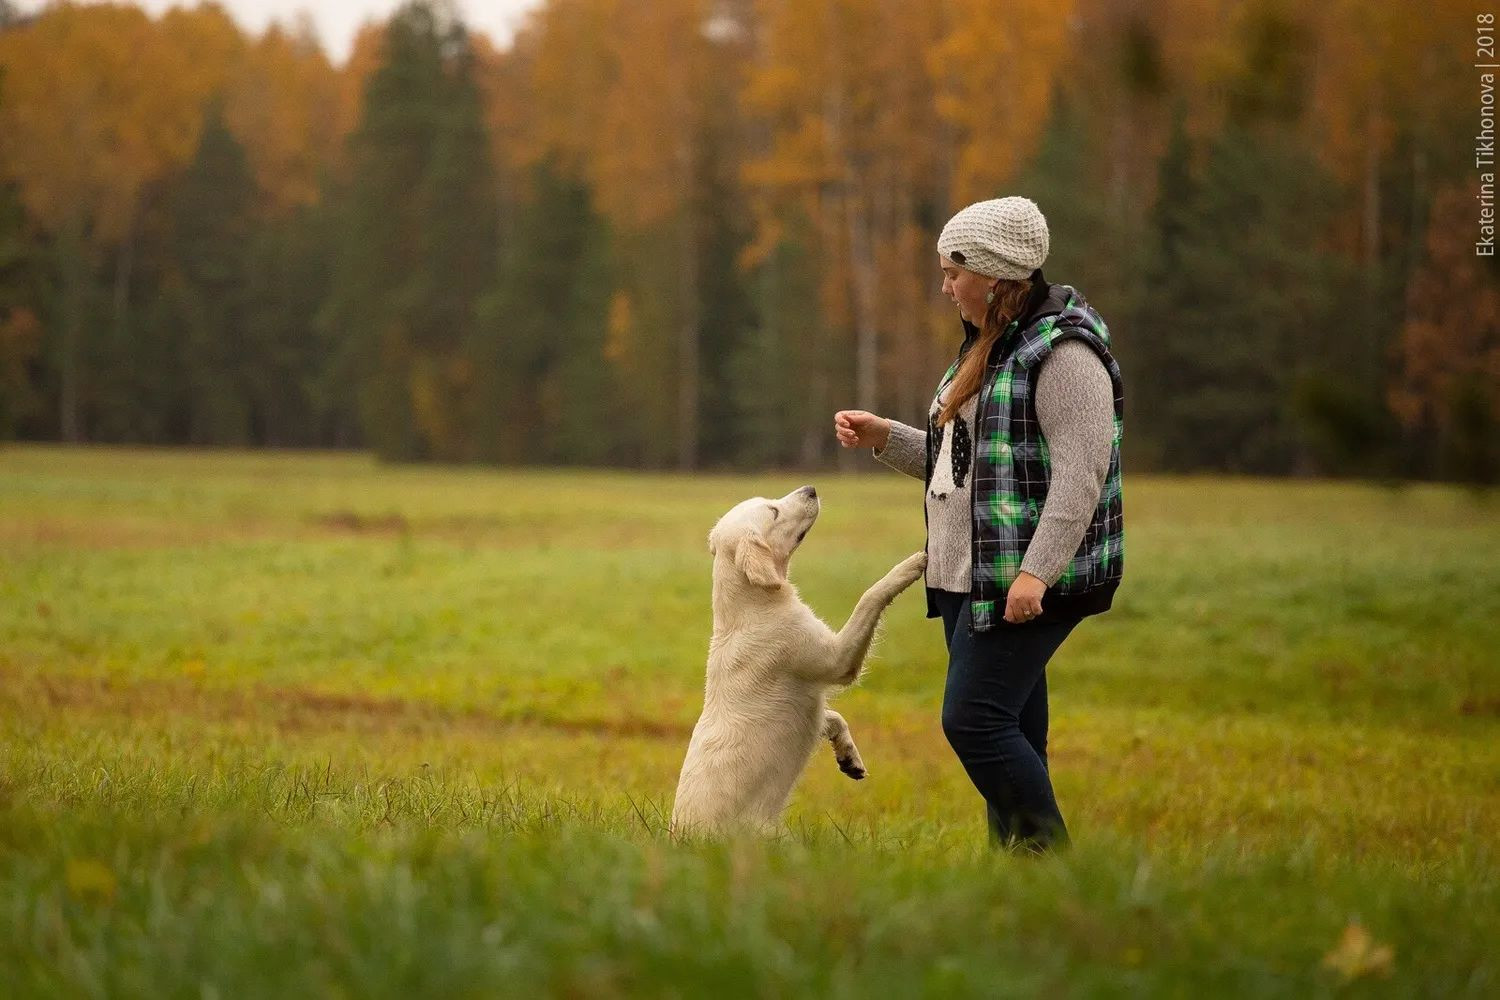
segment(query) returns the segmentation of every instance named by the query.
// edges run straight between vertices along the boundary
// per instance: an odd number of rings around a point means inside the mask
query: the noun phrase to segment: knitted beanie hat
[[[937,241],[937,251],[963,267],[988,277],[1017,280],[1029,278],[1042,264],[1049,252],[1049,234],[1046,221],[1035,202],[1019,195],[976,202],[964,208],[952,217],[944,227]]]

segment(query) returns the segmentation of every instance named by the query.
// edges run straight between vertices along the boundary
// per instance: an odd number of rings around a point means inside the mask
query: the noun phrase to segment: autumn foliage
[[[858,406],[917,421],[959,341],[957,317],[939,293],[934,237],[951,212],[976,199],[1023,192],[1041,203],[1053,231],[1046,278],[1078,287],[1106,318],[1129,386],[1126,456],[1138,468],[1494,478],[1500,474],[1500,303],[1493,260],[1473,256],[1472,83],[1442,25],[1470,16],[1455,0],[1427,9],[1349,0],[1308,7],[1285,0],[944,0],[545,0],[504,47],[465,28],[451,3],[417,0],[359,36],[342,66],[301,26],[249,36],[214,4],[152,17],[134,6],[54,4],[25,17],[0,4],[0,433],[47,439],[371,447],[387,458],[703,467],[844,463],[826,426],[834,408]]]

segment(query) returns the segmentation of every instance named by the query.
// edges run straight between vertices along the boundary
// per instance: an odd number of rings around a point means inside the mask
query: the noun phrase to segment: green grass
[[[721,512],[747,495],[780,495],[809,476],[693,476],[380,466],[364,456],[15,447],[0,452],[0,994],[17,995],[286,996],[546,995],[1491,996],[1500,991],[1500,857],[1500,496],[1440,486],[1126,477],[1127,573],[1113,611],[1084,621],[1050,665],[1052,774],[1074,847],[1042,860],[989,853],[981,805],[937,724],[945,665],[940,629],[913,588],[895,603],[864,682],[838,698],[872,775],[856,784],[818,755],[795,794],[781,841],[673,844],[663,832],[679,765],[700,704],[709,620],[707,530]],[[923,542],[918,484],[871,465],[869,476],[815,475],[825,511],[792,569],[803,598],[837,624],[870,581]]]

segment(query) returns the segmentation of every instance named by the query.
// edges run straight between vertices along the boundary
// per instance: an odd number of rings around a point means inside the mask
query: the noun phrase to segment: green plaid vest
[[[1071,285],[1047,284],[1038,271],[1032,277],[1038,284],[1021,317],[1011,322],[991,353],[976,409],[972,469],[972,565],[971,614],[973,631],[987,631],[1003,624],[1007,590],[1017,576],[1029,542],[1037,527],[1051,477],[1050,454],[1037,417],[1034,395],[1035,376],[1039,366],[1062,340],[1082,339],[1099,354],[1108,371],[1114,388],[1114,432],[1108,471],[1094,515],[1073,558],[1042,599],[1044,621],[1108,611],[1123,571],[1123,529],[1120,456],[1123,421],[1123,383],[1119,366],[1109,350],[1109,332],[1102,318]],[[952,379],[965,352],[977,336],[978,329],[965,320],[966,340],[958,358],[941,379],[939,391]],[[929,417],[926,480],[930,485],[934,469],[936,429]],[[940,614],[929,591],[928,618]]]

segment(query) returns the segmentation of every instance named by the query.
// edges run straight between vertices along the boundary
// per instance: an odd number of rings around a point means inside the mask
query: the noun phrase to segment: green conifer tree
[[[331,294],[320,314],[320,325],[343,346],[341,366],[358,382],[363,433],[378,455],[386,459],[461,458],[472,456],[476,445],[464,418],[463,397],[471,388],[472,366],[460,349],[471,337],[476,299],[494,269],[497,240],[493,172],[487,151],[468,38],[451,5],[432,0],[415,0],[399,9],[387,26],[382,63],[367,83],[359,126],[351,138],[352,182],[343,203],[339,254]]]
[[[609,235],[603,221],[594,209],[588,185],[567,176],[549,159],[531,171],[531,194],[515,211],[510,240],[491,290],[479,302],[479,321],[467,351],[475,367],[472,422],[479,456],[488,461],[508,463],[603,463],[629,433],[615,418],[614,385],[603,347],[611,287]]]
[[[249,444],[252,434],[244,342],[245,256],[252,225],[255,184],[245,151],[227,128],[219,102],[212,102],[207,112],[195,158],[178,183],[173,196],[172,236],[176,275],[173,292],[186,406],[187,440],[203,444]]]

